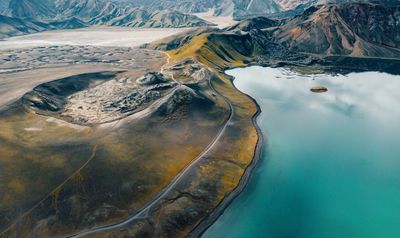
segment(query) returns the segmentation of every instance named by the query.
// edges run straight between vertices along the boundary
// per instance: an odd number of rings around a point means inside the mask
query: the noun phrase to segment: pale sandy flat
[[[134,47],[170,36],[187,30],[187,28],[146,28],[140,29],[117,27],[92,27],[87,28],[68,30],[49,31],[33,34],[9,38],[6,39],[0,42],[0,50],[7,50],[11,49],[35,47],[41,46],[62,45],[85,45],[104,46],[127,47]]]

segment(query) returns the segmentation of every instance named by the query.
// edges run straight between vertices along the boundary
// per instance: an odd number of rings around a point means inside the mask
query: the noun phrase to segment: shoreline
[[[250,164],[246,167],[244,172],[241,177],[239,182],[235,189],[231,191],[228,195],[224,197],[222,201],[218,204],[212,212],[191,231],[185,236],[187,237],[194,238],[201,237],[218,219],[225,211],[226,208],[244,191],[248,184],[253,174],[254,169],[257,167],[261,159],[264,139],[261,129],[258,124],[257,120],[262,111],[259,105],[255,99],[249,95],[237,89],[233,82],[235,77],[229,76],[235,89],[241,93],[245,95],[255,104],[257,109],[256,113],[252,117],[252,122],[255,128],[258,137],[256,145],[254,149],[254,155],[252,160]]]
[[[244,191],[248,184],[253,174],[254,170],[260,161],[262,156],[262,152],[264,137],[260,128],[257,122],[258,117],[262,111],[258,103],[254,98],[238,89],[233,82],[236,79],[232,76],[228,75],[231,79],[232,84],[235,89],[239,92],[245,95],[255,104],[257,108],[257,112],[252,116],[252,121],[257,133],[258,138],[253,159],[251,163],[246,167],[245,171],[240,179],[239,183],[236,188],[229,193],[215,208],[212,212],[191,231],[185,237],[196,238],[201,237],[218,219],[225,211],[226,208]],[[226,67],[223,73],[226,75],[225,71],[237,68],[244,68],[253,66],[270,67],[274,68],[300,66],[294,64],[291,62],[279,62],[284,64],[279,65],[279,64],[274,65],[268,64],[263,64],[259,62],[250,62],[247,64],[242,66]],[[358,57],[348,57],[348,58],[357,60],[361,58]],[[325,70],[330,69],[323,65],[319,66]],[[359,70],[360,70],[360,67],[354,67]],[[315,63],[311,65],[319,65]],[[381,71],[385,72],[388,70],[383,70]]]

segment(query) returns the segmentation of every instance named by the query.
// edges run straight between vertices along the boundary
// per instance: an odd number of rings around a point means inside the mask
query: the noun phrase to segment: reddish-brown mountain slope
[[[299,51],[320,54],[335,55],[369,56],[400,57],[400,6],[388,6],[373,4],[340,4],[338,5],[327,5],[309,8],[304,14],[296,16],[274,30],[273,34],[275,41],[281,43],[291,49]]]

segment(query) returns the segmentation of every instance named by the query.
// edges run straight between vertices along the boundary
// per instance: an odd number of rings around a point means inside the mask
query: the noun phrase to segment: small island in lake
[[[311,88],[310,91],[314,93],[323,93],[328,91],[328,89],[326,87],[322,86],[315,86]]]

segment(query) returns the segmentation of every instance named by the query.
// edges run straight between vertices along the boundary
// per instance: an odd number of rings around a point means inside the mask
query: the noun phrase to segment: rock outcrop
[[[204,104],[207,100],[193,89],[184,85],[179,85],[166,75],[154,72],[150,72],[139,78],[133,79],[127,77],[122,73],[104,72],[106,73],[97,73],[74,76],[46,83],[38,86],[23,96],[22,101],[23,105],[28,109],[40,114],[55,117],[76,124],[89,126],[109,122],[120,119],[150,107],[153,103],[158,102],[151,110],[167,115],[171,114],[181,106],[197,102]],[[200,82],[207,79],[200,77],[210,77],[210,73],[203,70],[198,70],[197,79]]]
[[[324,86],[315,86],[311,88],[310,91],[316,93],[323,93],[328,91],[328,89]]]
[[[203,98],[199,95],[192,89],[184,85],[180,85],[167,99],[161,106],[158,111],[164,115],[168,115],[172,113],[178,108],[183,105],[192,103],[194,99],[201,99]]]
[[[166,83],[168,80],[164,78],[164,75],[160,73],[154,72],[150,72],[137,79],[136,82],[140,85],[150,85]]]

